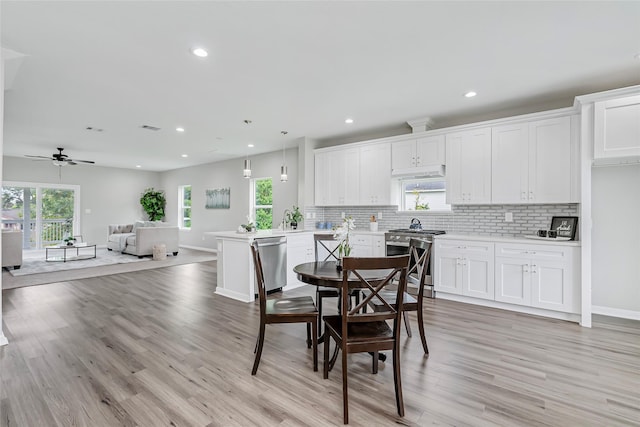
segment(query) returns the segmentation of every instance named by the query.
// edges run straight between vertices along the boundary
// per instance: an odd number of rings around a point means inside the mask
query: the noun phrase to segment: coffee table
[[[96,258],[96,244],[79,243],[74,245],[55,245],[46,247],[45,260],[48,262],[64,262],[76,260]],[[71,255],[68,254],[68,251],[72,251]],[[72,254],[74,250],[76,254]]]

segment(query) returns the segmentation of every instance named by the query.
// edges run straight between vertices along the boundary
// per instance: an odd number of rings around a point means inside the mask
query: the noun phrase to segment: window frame
[[[193,189],[191,184],[187,184],[185,185],[180,185],[178,188],[178,225],[180,229],[185,230],[190,230],[192,227],[192,199]],[[185,189],[189,188],[189,203],[188,207],[185,203]],[[185,210],[189,210],[190,214],[187,218],[185,215]],[[189,220],[189,227],[185,226],[185,220]]]
[[[452,213],[452,208],[450,204],[446,204],[446,179],[443,177],[424,177],[422,178],[414,178],[400,179],[398,184],[400,196],[400,204],[398,212],[417,213],[422,213],[426,214],[431,213]],[[442,192],[444,196],[445,202],[444,204],[445,208],[435,209],[432,208],[424,210],[406,209],[407,198],[404,190],[406,185],[409,183],[428,183],[431,182],[444,182],[444,189]],[[424,191],[421,193],[428,192],[441,192],[438,190],[431,191]]]
[[[273,177],[261,177],[259,178],[250,178],[250,219],[248,219],[249,222],[253,222],[256,229],[258,229],[257,218],[257,209],[270,209],[272,217],[272,223],[269,229],[273,228]],[[256,190],[258,181],[264,181],[268,179],[271,183],[271,189],[272,205],[256,205]]]

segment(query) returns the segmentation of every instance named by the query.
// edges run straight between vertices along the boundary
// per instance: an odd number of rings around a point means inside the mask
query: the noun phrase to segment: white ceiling
[[[49,155],[62,146],[71,157],[96,161],[97,165],[131,168],[140,163],[144,169],[160,171],[281,149],[284,140],[290,148],[301,136],[326,143],[409,132],[406,121],[430,116],[436,127],[573,105],[573,96],[640,83],[640,24],[640,2],[467,2],[333,1],[269,2],[107,1],[33,2],[4,0],[0,3],[2,47],[15,52],[7,62],[7,87],[5,93],[4,155]],[[189,53],[192,46],[206,47],[211,55],[202,60]],[[474,89],[479,96],[467,100],[462,94]],[[141,124],[159,127],[157,132],[141,129]],[[349,116],[356,121],[349,126],[343,121]],[[183,134],[175,131],[177,125],[187,129]],[[87,127],[99,128],[103,132],[87,131]]]

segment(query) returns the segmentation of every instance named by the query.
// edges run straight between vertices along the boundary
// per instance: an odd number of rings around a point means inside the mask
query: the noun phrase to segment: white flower
[[[343,220],[343,223],[334,230],[334,239],[339,242],[338,249],[339,247],[339,256],[349,256],[351,250],[351,246],[349,242],[349,231],[355,229],[355,223],[352,217],[348,217]]]

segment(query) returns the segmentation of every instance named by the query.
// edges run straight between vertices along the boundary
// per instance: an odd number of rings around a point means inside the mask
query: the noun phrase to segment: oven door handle
[[[409,242],[386,242],[386,246],[404,247],[408,248],[409,246]]]

